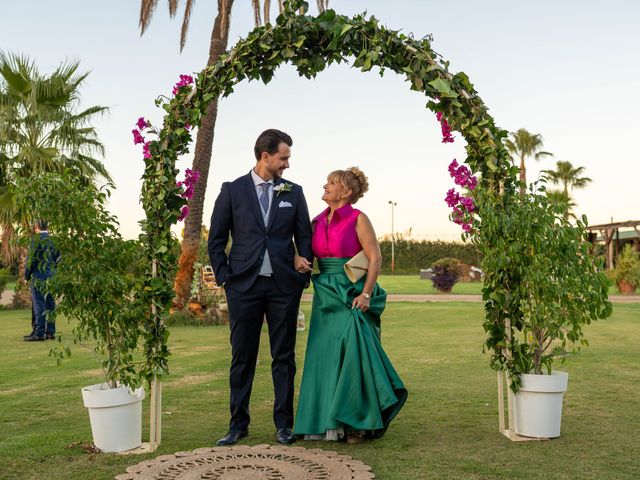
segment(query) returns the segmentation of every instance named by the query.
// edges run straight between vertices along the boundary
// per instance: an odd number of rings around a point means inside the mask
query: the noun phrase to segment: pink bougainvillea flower
[[[467,211],[471,213],[475,210],[475,204],[472,198],[461,196],[459,200],[460,202]]]
[[[183,74],[184,75],[180,75],[180,81],[185,85],[189,85],[193,84],[193,78],[192,76]]]
[[[459,208],[455,207],[453,209],[452,215],[454,223],[458,224],[462,224],[463,222],[464,214]]]
[[[471,190],[474,190],[477,185],[477,178],[473,176],[469,168],[464,165],[459,165],[455,158],[451,163],[448,168],[449,173],[452,178],[454,178],[454,183],[463,187],[467,187]]]
[[[137,121],[136,125],[141,132],[143,130],[149,126],[149,122],[144,119],[144,117],[140,117]]]
[[[145,142],[145,141],[144,137],[140,134],[139,130],[135,129],[133,129],[132,132],[134,140],[134,145],[141,144]]]
[[[186,130],[190,130],[191,129],[191,125],[188,123],[186,123],[184,127]]]
[[[143,147],[143,157],[144,159],[148,159],[151,158],[151,154],[149,146],[149,142],[146,142]]]
[[[451,177],[453,177],[459,165],[456,159],[453,159],[448,168],[449,173]]]
[[[467,223],[463,223],[462,225],[462,229],[466,232],[469,232],[471,229],[471,225]]]
[[[454,143],[454,137],[452,136],[451,129],[447,121],[444,117],[442,112],[436,112],[436,116],[441,125],[442,139],[442,143]]]
[[[196,170],[192,170],[188,168],[185,171],[185,177],[184,181],[180,181],[176,183],[176,186],[181,189],[184,189],[180,195],[184,198],[188,199],[192,198],[194,191],[195,185],[200,177],[200,172]]]
[[[178,221],[183,221],[189,214],[189,207],[186,205],[181,208],[180,215],[178,218]]]
[[[174,96],[180,91],[180,88],[193,84],[193,79],[194,78],[189,75],[184,75],[184,74],[179,77],[180,78],[179,82],[174,85],[172,92]]]
[[[456,189],[452,188],[451,189],[447,191],[447,194],[445,198],[445,201],[449,207],[453,207],[458,204],[459,200],[459,194],[454,190]]]

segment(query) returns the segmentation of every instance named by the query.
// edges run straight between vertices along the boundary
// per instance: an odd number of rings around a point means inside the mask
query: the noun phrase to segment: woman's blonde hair
[[[351,190],[351,194],[348,199],[349,204],[354,204],[368,191],[369,185],[366,175],[357,167],[351,167],[345,170],[335,170],[328,175],[327,179],[341,184],[346,190]]]

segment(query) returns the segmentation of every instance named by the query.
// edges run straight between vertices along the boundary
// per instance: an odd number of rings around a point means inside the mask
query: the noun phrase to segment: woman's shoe
[[[351,432],[347,434],[346,438],[347,444],[356,444],[364,442],[365,438],[364,434],[360,432]]]

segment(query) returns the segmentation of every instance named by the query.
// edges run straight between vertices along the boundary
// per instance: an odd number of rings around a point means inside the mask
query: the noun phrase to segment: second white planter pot
[[[554,438],[560,436],[563,397],[568,385],[568,373],[555,371],[550,375],[543,375],[525,374],[521,375],[521,388],[514,397],[514,408],[515,420],[514,429],[517,434],[528,437],[547,438]]]
[[[126,387],[111,388],[106,384],[97,384],[82,388],[83,404],[88,408],[94,444],[98,448],[104,452],[119,452],[133,449],[141,446],[142,401],[145,397],[145,393],[142,387],[134,391]]]

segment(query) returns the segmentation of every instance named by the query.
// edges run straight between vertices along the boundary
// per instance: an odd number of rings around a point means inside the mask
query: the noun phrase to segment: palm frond
[[[264,23],[266,24],[270,23],[270,13],[271,1],[269,0],[264,0],[263,11],[264,9]]]
[[[260,1],[258,0],[252,0],[252,4],[254,15],[254,22],[256,27],[260,26],[262,24],[260,8]]]
[[[181,30],[180,43],[180,51],[182,51],[186,43],[186,39],[189,27],[189,24],[193,5],[195,0],[186,0],[185,8]]]
[[[157,5],[158,0],[141,0],[140,14],[139,19],[139,26],[141,31],[141,35],[143,35],[148,27],[150,23],[152,17]]]
[[[169,13],[171,18],[173,18],[176,16],[177,12],[178,1],[176,0],[169,0]]]
[[[553,157],[553,154],[550,152],[545,151],[536,152],[534,156],[535,160],[540,160],[541,158],[548,157]]]

